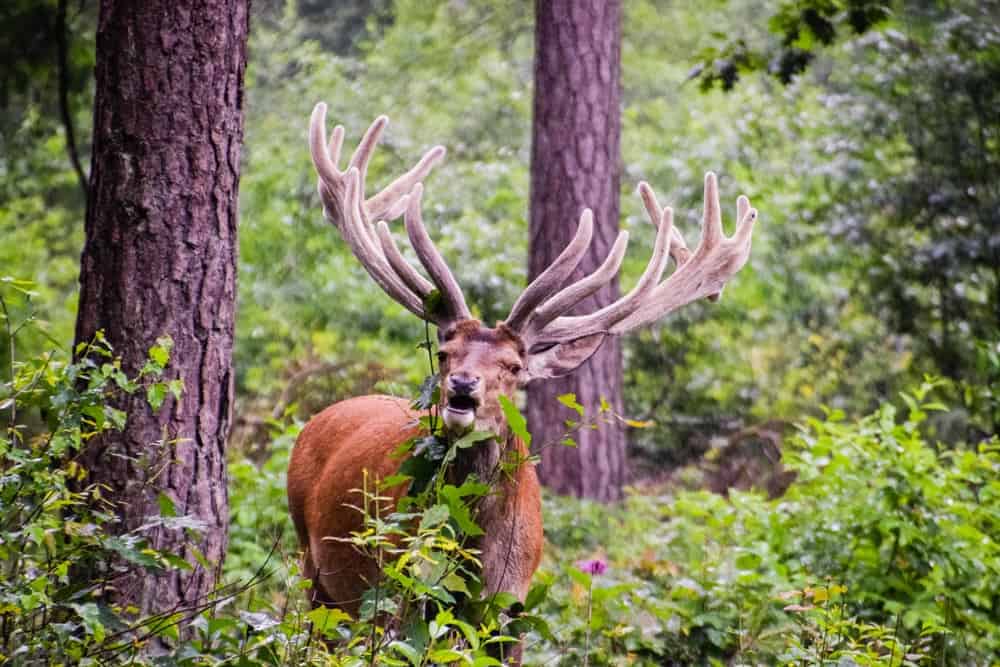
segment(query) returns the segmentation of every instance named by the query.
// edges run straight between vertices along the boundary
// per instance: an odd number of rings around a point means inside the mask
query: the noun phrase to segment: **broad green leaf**
[[[162,406],[166,396],[167,391],[167,387],[166,383],[158,382],[152,384],[147,387],[147,401],[148,403],[156,414]]]
[[[500,395],[499,398],[500,405],[508,424],[513,434],[522,440],[526,446],[530,447],[531,441],[531,436],[527,429],[526,419],[521,413],[513,402],[506,396]]]
[[[177,515],[175,503],[165,492],[161,491],[157,497],[157,501],[161,517],[176,517]]]
[[[335,628],[341,623],[350,623],[353,617],[338,608],[318,607],[306,613],[306,617],[312,622],[314,627],[322,633],[326,635],[333,635]]]
[[[450,516],[450,511],[448,506],[444,504],[437,504],[427,509],[423,514],[420,524],[420,530],[425,530],[436,527],[447,521]]]
[[[454,446],[459,449],[466,449],[480,442],[492,439],[496,437],[494,433],[487,431],[473,431],[464,435],[454,443]]]

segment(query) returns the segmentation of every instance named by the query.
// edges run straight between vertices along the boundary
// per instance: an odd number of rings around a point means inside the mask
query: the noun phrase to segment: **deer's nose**
[[[472,394],[477,388],[480,382],[479,378],[471,375],[459,373],[450,375],[448,379],[448,386],[450,393],[454,394],[465,395]]]

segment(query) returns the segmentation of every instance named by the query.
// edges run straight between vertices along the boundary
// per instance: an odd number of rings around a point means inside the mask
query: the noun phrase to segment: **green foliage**
[[[990,386],[989,396],[962,406],[972,412],[971,427],[981,433],[994,433],[999,425],[995,393],[1000,379],[993,364],[982,363],[983,344],[993,347],[1000,336],[997,314],[1000,310],[1000,237],[997,232],[1000,195],[991,176],[1000,166],[1000,39],[993,21],[1000,6],[995,2],[955,2],[942,6],[915,7],[907,11],[903,25],[854,44],[849,75],[852,89],[837,102],[841,109],[857,109],[853,120],[862,124],[868,141],[851,147],[851,154],[873,179],[852,184],[853,196],[844,198],[843,218],[835,230],[839,238],[857,248],[864,263],[865,280],[857,291],[895,332],[913,339],[915,352],[928,370],[977,387]]]
[[[130,648],[122,638],[130,623],[101,600],[102,591],[124,573],[138,567],[153,570],[192,566],[173,555],[152,550],[141,530],[119,533],[111,529],[119,521],[118,509],[103,499],[101,487],[88,482],[87,470],[79,463],[79,455],[89,438],[122,429],[128,416],[111,405],[110,397],[117,392],[132,393],[168,385],[158,380],[169,357],[170,338],[160,339],[146,367],[136,377],[128,377],[100,332],[93,341],[76,349],[78,360],[67,364],[52,352],[23,361],[11,354],[8,379],[0,385],[0,405],[4,414],[4,428],[0,435],[0,606],[0,660],[7,664],[38,664],[42,662],[86,662]],[[35,324],[33,315],[16,321],[8,304],[29,294],[26,283],[7,279],[0,289],[0,311],[13,352],[18,335]],[[175,517],[171,506],[164,506],[163,517],[152,517],[148,525],[187,526],[182,517]],[[135,636],[144,634],[150,627],[145,623],[134,626]],[[162,618],[152,620],[152,627],[170,625]],[[27,420],[37,424],[29,430]]]
[[[742,75],[757,71],[765,71],[787,85],[806,70],[823,47],[829,47],[840,36],[847,34],[859,35],[886,21],[892,14],[891,4],[882,0],[796,0],[777,3],[767,24],[772,38],[762,43],[758,40],[747,40],[746,30],[731,37],[719,30],[712,33],[721,43],[705,47],[697,56],[698,63],[689,74],[689,78],[698,80],[701,90],[708,91],[717,86],[723,91],[732,91]]]
[[[65,17],[66,51],[65,69],[60,77],[58,38],[59,16],[57,0],[11,0],[0,6],[0,60],[3,64],[0,87],[0,229],[0,275],[31,276],[45,326],[25,331],[19,342],[26,359],[50,349],[53,339],[63,344],[72,339],[80,251],[82,247],[85,200],[78,178],[69,160],[65,120],[69,120],[76,129],[75,137],[81,162],[88,164],[89,130],[92,112],[94,53],[93,32],[96,21],[96,7],[89,3],[82,5],[71,3]],[[9,362],[6,340],[0,333],[0,366]],[[66,105],[65,118],[61,107],[64,92]]]
[[[858,664],[908,663],[986,664],[1000,657],[1000,620],[995,582],[1000,578],[1000,513],[1000,444],[994,439],[972,447],[940,448],[920,435],[930,413],[944,407],[930,398],[931,382],[902,397],[907,409],[900,414],[890,403],[856,423],[844,422],[842,414],[830,413],[826,420],[811,419],[789,454],[798,478],[785,496],[771,502],[757,495],[731,492],[729,500],[701,491],[661,495],[633,494],[620,510],[560,498],[546,504],[546,535],[551,545],[539,578],[551,592],[541,612],[557,630],[559,645],[537,644],[532,662],[578,664],[587,629],[588,580],[565,566],[577,558],[606,552],[609,572],[593,579],[592,664],[624,664],[627,655],[643,664],[729,662],[733,664],[827,664],[846,659]]]
[[[284,583],[293,568],[288,568],[280,545],[294,545],[294,534],[289,519],[286,490],[286,473],[292,447],[302,425],[274,420],[269,425],[271,438],[266,459],[261,462],[252,460],[240,452],[233,453],[228,462],[230,517],[229,541],[224,568],[225,579],[229,581],[245,581],[251,579],[266,562],[277,569],[279,582]],[[275,590],[269,601],[278,604],[285,599],[285,590]]]

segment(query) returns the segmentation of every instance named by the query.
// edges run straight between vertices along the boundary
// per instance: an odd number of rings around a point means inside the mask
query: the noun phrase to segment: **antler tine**
[[[338,165],[345,132],[342,125],[337,125],[334,129],[328,145],[329,158],[333,165]],[[320,127],[325,129],[325,117],[320,120]]]
[[[658,283],[666,268],[671,251],[676,247],[675,239],[680,237],[673,225],[673,210],[669,207],[661,208],[653,191],[647,183],[640,182],[638,191],[641,196],[651,223],[657,230],[651,255],[643,274],[630,292],[613,303],[589,315],[560,317],[537,327],[533,333],[533,341],[558,341],[573,335],[581,326],[596,330],[607,330],[615,323],[633,311],[641,301]],[[682,249],[687,249],[681,238]]]
[[[364,197],[367,169],[376,145],[389,121],[386,115],[379,115],[372,123],[363,135],[349,161],[347,169],[356,168],[360,176],[360,187],[359,191]]]
[[[339,144],[333,158],[331,156],[332,151],[328,153],[327,149],[326,128],[325,120],[327,107],[325,103],[320,102],[315,106],[311,116],[309,129],[310,151],[313,162],[322,182],[334,183],[340,181],[342,174],[336,167],[336,160],[339,156]],[[339,125],[334,132],[334,140],[338,135],[342,136],[342,129]]]
[[[434,290],[434,286],[415,270],[404,258],[391,234],[388,225],[385,221],[378,221],[376,230],[384,253],[390,264],[399,276],[416,295],[423,299]]]
[[[411,243],[418,257],[430,276],[431,279],[440,291],[450,319],[471,319],[471,314],[466,304],[461,290],[455,278],[427,233],[422,221],[421,207],[422,184],[417,183],[410,194],[409,201],[404,217],[404,221]],[[434,315],[428,312],[428,316]]]
[[[650,185],[646,181],[641,181],[638,186],[638,191],[651,222],[658,230],[664,217],[669,209],[672,218],[672,210],[667,207],[661,209],[658,199]],[[679,231],[675,228],[671,229],[669,253],[674,260],[678,267],[689,259],[691,253]]]
[[[653,321],[686,304],[704,297],[717,297],[726,281],[744,265],[749,255],[752,227],[757,215],[745,196],[737,200],[737,209],[740,222],[734,235],[728,239],[722,232],[716,176],[709,171],[705,180],[705,210],[702,239],[697,249],[692,254],[672,223],[672,209],[666,208],[661,210],[652,190],[647,184],[641,182],[639,190],[651,221],[659,226],[652,256],[640,281],[631,292],[614,303],[590,315],[557,318],[535,335],[534,342],[553,342],[599,333],[618,335]],[[659,282],[666,265],[668,244],[670,253],[678,264],[677,270],[663,282]]]
[[[337,166],[343,141],[344,131],[342,126],[335,127],[328,147],[326,136],[326,104],[321,102],[314,107],[310,122],[310,152],[320,178],[320,196],[331,220],[339,227],[343,217],[343,198],[346,187],[346,173],[353,167],[358,169],[360,178],[360,197],[364,198],[367,169],[378,141],[388,123],[388,118],[384,115],[377,117],[366,131],[350,159],[347,171],[341,171]],[[426,152],[414,166],[376,194],[364,201],[360,209],[363,221],[367,224],[374,220],[398,218],[405,209],[405,199],[416,183],[421,182],[444,156],[446,151],[443,146],[435,146]],[[366,230],[370,237],[374,235],[374,230]]]
[[[757,219],[757,210],[751,207],[747,197],[740,197],[737,202],[737,211],[742,213],[733,236],[727,238],[722,232],[716,179],[714,173],[708,172],[705,179],[705,211],[702,240],[688,262],[682,265],[665,281],[656,287],[633,312],[612,326],[609,333],[618,335],[652,322],[690,302],[719,294],[727,281],[744,266],[749,257],[753,227]]]
[[[516,332],[522,330],[527,320],[538,305],[549,295],[559,288],[578,266],[590,244],[593,231],[593,212],[588,208],[583,211],[574,237],[554,262],[531,282],[515,303],[504,323]]]
[[[721,208],[718,190],[717,177],[713,172],[707,172],[704,181],[704,203],[702,233],[702,238],[698,247],[707,252],[717,246],[724,238],[721,216]]]
[[[617,276],[628,246],[629,232],[620,232],[603,264],[591,274],[567,286],[537,307],[529,317],[522,335],[529,347],[535,333],[544,329],[546,325],[565,313],[582,300],[591,295],[607,284]]]
[[[375,220],[394,219],[416,207],[416,214],[408,215],[420,228],[415,245],[420,258],[445,297],[448,317],[466,318],[470,316],[457,284],[425,232],[419,219],[420,182],[443,157],[446,151],[440,146],[432,148],[413,167],[366,201],[364,195],[366,172],[376,145],[388,122],[386,116],[379,116],[366,131],[350,159],[346,172],[337,167],[345,131],[338,124],[328,144],[326,133],[326,105],[318,102],[312,113],[309,132],[310,152],[319,177],[318,187],[326,216],[336,226],[358,260],[379,286],[392,298],[419,317],[440,324],[443,314],[425,312],[423,301],[435,287],[406,262],[388,231],[377,230],[369,221]]]
[[[391,220],[399,217],[406,209],[405,200],[416,184],[423,181],[437,163],[443,159],[447,150],[442,146],[435,146],[424,154],[418,163],[407,172],[397,178],[380,192],[370,198],[366,202],[366,206],[372,219],[387,219]]]
[[[373,279],[390,297],[422,319],[427,316],[424,310],[422,295],[413,292],[400,278],[389,264],[372,237],[360,215],[361,200],[360,195],[360,175],[356,167],[352,167],[348,172],[346,178],[345,208],[346,214],[341,229],[342,235],[355,256]]]

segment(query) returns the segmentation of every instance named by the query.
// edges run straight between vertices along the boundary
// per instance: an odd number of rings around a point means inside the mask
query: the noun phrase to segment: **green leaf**
[[[467,595],[471,595],[466,582],[464,578],[456,572],[451,572],[441,580],[441,585],[450,591],[463,593]]]
[[[337,608],[319,607],[305,614],[308,620],[312,622],[313,626],[326,636],[334,636],[334,631],[339,624],[344,622],[348,623],[352,621],[352,617],[345,612]]]
[[[148,403],[156,414],[162,406],[166,396],[167,390],[167,383],[153,383],[147,387],[147,401]]]
[[[213,571],[213,566],[198,547],[192,542],[187,542],[187,548],[195,558],[198,563],[209,572]]]
[[[173,340],[169,335],[165,335],[158,338],[155,345],[150,347],[148,355],[150,360],[156,363],[161,369],[166,367],[169,362],[171,350],[173,346]]]
[[[172,380],[168,383],[168,388],[171,394],[174,396],[175,400],[180,400],[182,393],[184,389],[184,380],[179,378]]]
[[[401,654],[415,667],[419,667],[422,663],[422,657],[420,651],[402,640],[394,640],[387,647],[389,651],[396,651]]]
[[[755,570],[760,566],[762,559],[760,555],[752,552],[744,552],[737,557],[735,561],[736,567],[742,570]]]
[[[479,649],[480,643],[479,635],[474,627],[470,624],[459,619],[454,619],[451,624],[456,627],[461,631],[472,650],[475,651]]]
[[[413,478],[408,475],[402,474],[395,474],[387,477],[380,481],[379,486],[379,490],[389,489],[404,483],[408,482]]]
[[[444,500],[450,511],[451,518],[453,518],[461,531],[467,535],[474,537],[484,534],[482,529],[478,526],[472,518],[469,504],[462,498],[469,495],[479,497],[488,491],[489,487],[484,484],[467,482],[460,487],[456,487],[452,485],[444,485],[439,492],[440,497]]]
[[[557,397],[558,401],[565,406],[577,412],[581,418],[584,417],[585,410],[583,406],[577,402],[577,397],[575,393],[567,393]]]
[[[480,442],[495,438],[495,434],[487,431],[473,431],[463,436],[453,444],[457,449],[466,449]]]
[[[163,517],[176,517],[177,515],[175,504],[173,500],[164,492],[161,491],[158,495],[157,502],[159,507],[160,515]]]
[[[435,462],[424,456],[420,455],[414,455],[405,460],[399,467],[398,474],[412,478],[412,480],[409,491],[410,495],[419,495],[425,490],[437,470],[437,466]]]
[[[110,421],[115,430],[121,431],[125,427],[127,419],[127,413],[121,410],[105,405],[104,410],[105,418]]]
[[[438,664],[446,664],[461,661],[471,664],[471,660],[464,654],[452,649],[439,649],[430,653],[428,657],[431,663]]]
[[[418,391],[418,396],[413,400],[412,405],[416,408],[422,410],[426,410],[440,401],[440,376],[436,373],[425,377]]]
[[[105,629],[102,619],[101,609],[95,603],[88,603],[84,604],[72,604],[67,605],[74,610],[80,618],[88,634],[91,635],[96,643],[102,642],[105,636]]]
[[[548,583],[540,583],[532,586],[527,595],[524,603],[525,609],[529,611],[545,600],[549,592],[550,584]]]
[[[540,636],[547,641],[553,642],[557,641],[550,628],[548,622],[542,617],[537,615],[523,614],[517,618],[516,623],[522,627],[526,626],[531,630],[535,631]]]
[[[472,663],[473,667],[502,667],[502,663],[495,658],[488,656],[478,656]]]
[[[530,447],[531,441],[531,436],[527,429],[526,419],[511,400],[507,396],[500,395],[499,398],[500,405],[508,424],[515,436],[521,439],[525,445]]]
[[[178,555],[166,552],[159,552],[159,557],[163,559],[170,567],[185,571],[191,571],[194,569],[191,563],[182,558]]]
[[[419,526],[420,530],[425,530],[439,526],[448,520],[450,516],[450,511],[448,506],[444,504],[437,504],[427,509],[423,515]]]
[[[447,442],[435,435],[428,435],[416,440],[414,448],[414,455],[424,457],[431,461],[442,461],[448,450]]]

